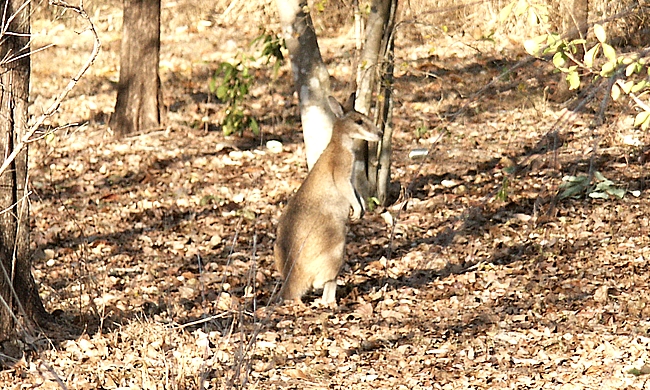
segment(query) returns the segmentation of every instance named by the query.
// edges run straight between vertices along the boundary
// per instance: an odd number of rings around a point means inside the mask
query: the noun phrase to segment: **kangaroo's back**
[[[275,246],[275,255],[276,265],[285,280],[281,293],[283,299],[299,299],[310,288],[324,288],[323,299],[326,303],[335,303],[336,278],[344,258],[347,221],[351,206],[353,210],[353,217],[359,218],[363,210],[351,181],[354,160],[353,139],[365,139],[371,141],[379,141],[380,133],[368,117],[355,111],[345,112],[336,101],[330,103],[336,116],[330,141],[301,186],[287,205],[279,221]]]

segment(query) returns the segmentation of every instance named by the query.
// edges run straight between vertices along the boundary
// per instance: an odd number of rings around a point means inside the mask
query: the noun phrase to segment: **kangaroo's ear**
[[[354,92],[352,92],[348,98],[343,106],[343,109],[345,113],[347,113],[353,111],[354,111],[355,100],[356,98],[356,93]]]
[[[339,118],[343,117],[346,111],[345,111],[343,106],[333,97],[331,96],[330,95],[328,99],[330,107],[335,116]]]

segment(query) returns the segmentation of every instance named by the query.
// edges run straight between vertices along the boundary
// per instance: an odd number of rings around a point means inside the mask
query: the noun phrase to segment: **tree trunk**
[[[27,162],[28,152],[25,146],[0,178],[0,340],[10,338],[18,313],[42,325],[46,323],[49,316],[44,308],[31,272],[31,264],[29,250],[29,208],[27,184]],[[7,31],[0,38],[0,89],[0,150],[5,159],[27,131],[30,66],[29,46],[30,38],[30,5],[21,8],[25,0],[9,0],[2,8],[2,31]]]
[[[294,78],[294,83],[299,96],[301,119],[307,159],[308,168],[311,169],[329,142],[334,119],[334,115],[330,109],[328,100],[330,93],[329,74],[321,56],[316,36],[306,0],[276,0],[283,31],[283,35],[288,49]]]
[[[364,141],[357,141],[357,155],[355,156],[354,181],[356,189],[365,198],[373,196],[377,197],[381,204],[386,204],[388,197],[388,189],[390,182],[390,164],[392,129],[391,122],[391,94],[393,70],[393,31],[397,4],[397,0],[373,0],[366,30],[366,39],[359,63],[357,99],[355,107],[358,111],[369,114],[371,106],[373,92],[376,91],[377,99],[376,124],[384,133],[381,143],[368,143]]]
[[[124,0],[123,32],[120,59],[120,75],[117,90],[117,97],[115,111],[110,120],[109,125],[117,136],[124,136],[135,133],[143,132],[160,126],[162,107],[162,100],[159,74],[160,20],[161,0]]]
[[[588,31],[588,0],[568,0],[566,1],[561,1],[561,8],[563,17],[562,24],[562,32],[566,35],[569,40],[574,40],[580,38],[586,38]]]

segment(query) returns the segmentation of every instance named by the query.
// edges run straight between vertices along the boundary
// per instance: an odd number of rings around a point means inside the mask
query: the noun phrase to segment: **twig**
[[[10,15],[6,22],[6,24],[1,26],[0,29],[0,36],[4,36],[8,33],[7,30],[9,27],[12,21],[30,4],[31,0],[27,1],[26,1],[11,15]],[[4,21],[4,16],[6,16],[6,12],[8,11],[8,6],[9,2],[6,2],[3,11],[3,19]]]
[[[9,211],[11,210],[21,202],[30,196],[33,193],[30,191],[26,194],[25,194],[19,199],[14,203],[5,209],[0,211],[0,215],[4,214]]]
[[[180,325],[169,328],[172,330],[180,330],[188,327],[205,323],[219,318],[223,318],[229,315],[231,313],[229,312],[222,312],[222,313],[190,322]]]
[[[62,92],[57,96],[55,100],[42,115],[38,116],[30,128],[13,149],[12,153],[8,156],[0,167],[0,176],[4,173],[24,147],[29,143],[33,141],[31,138],[37,131],[44,121],[55,113],[59,109],[62,102],[76,85],[82,76],[86,73],[97,57],[101,46],[98,34],[92,21],[83,7],[83,1],[81,1],[79,6],[73,6],[64,1],[58,0],[50,0],[49,4],[71,9],[76,12],[84,19],[88,22],[90,31],[93,33],[95,39],[92,51],[89,58],[79,71],[69,82]]]
[[[389,238],[388,247],[386,251],[386,260],[389,261],[391,260],[393,249],[393,244],[395,235],[396,227],[402,212],[406,210],[412,194],[413,188],[415,187],[416,179],[421,171],[423,166],[427,159],[425,158],[419,164],[415,174],[414,178],[404,192],[404,197],[405,199],[400,206],[396,214],[393,218],[390,235]],[[442,138],[446,134],[442,131],[431,143],[427,152],[426,156],[429,156],[434,148]]]
[[[637,105],[645,111],[650,111],[650,106],[637,97],[634,93],[630,92],[628,95],[632,98]],[[625,88],[623,80],[620,79],[616,81],[616,83],[621,89]]]

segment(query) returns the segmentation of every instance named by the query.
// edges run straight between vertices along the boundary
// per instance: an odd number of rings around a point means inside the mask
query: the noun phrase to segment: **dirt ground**
[[[58,325],[39,336],[30,335],[27,354],[0,372],[0,387],[10,389],[212,389],[231,388],[290,389],[650,389],[650,266],[649,209],[645,161],[646,134],[632,127],[630,108],[623,102],[608,106],[603,126],[594,125],[599,102],[576,113],[546,99],[555,79],[551,64],[537,60],[518,65],[527,58],[520,46],[508,39],[478,40],[459,30],[432,34],[405,23],[396,43],[393,180],[401,185],[401,197],[391,207],[374,210],[349,229],[346,263],[339,277],[338,310],[313,305],[317,292],[306,297],[304,306],[269,304],[280,277],[273,267],[272,252],[276,224],[284,205],[306,174],[297,104],[288,63],[282,66],[276,80],[263,60],[252,64],[256,81],[247,104],[261,125],[261,136],[225,137],[217,127],[223,108],[208,92],[208,79],[221,62],[251,50],[247,44],[260,33],[258,22],[271,19],[265,28],[280,31],[268,6],[246,13],[206,7],[200,13],[188,2],[163,2],[161,73],[167,110],[164,128],[116,141],[106,127],[114,103],[119,61],[121,11],[111,6],[96,6],[91,14],[101,36],[102,53],[47,126],[67,126],[31,146],[32,223],[35,274],[48,311],[55,312]],[[56,45],[33,55],[32,94],[34,115],[42,111],[89,55],[93,37],[67,13],[63,19],[34,19],[35,46]],[[354,66],[354,35],[343,29],[321,32],[321,50],[331,72],[336,96],[342,98]],[[623,198],[558,197],[563,178],[598,172],[613,182],[612,187],[626,191]],[[427,159],[408,158],[414,149],[430,150]],[[282,152],[265,147],[268,139],[282,142]]]

